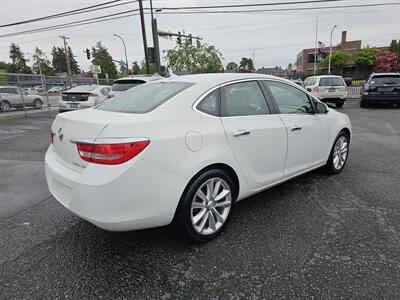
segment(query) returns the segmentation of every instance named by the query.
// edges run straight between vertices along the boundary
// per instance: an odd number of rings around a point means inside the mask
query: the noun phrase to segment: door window
[[[260,115],[269,114],[270,112],[268,107],[264,96],[260,87],[256,81],[248,81],[229,85],[224,87],[225,96],[222,102],[222,116],[237,116]]]
[[[296,114],[313,113],[313,109],[310,101],[308,95],[299,89],[290,85],[284,83],[272,81],[264,82],[268,87],[279,109],[282,114]]]

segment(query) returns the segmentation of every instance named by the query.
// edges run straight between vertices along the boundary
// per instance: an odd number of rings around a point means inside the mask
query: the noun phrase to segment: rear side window
[[[159,82],[155,83],[151,83],[139,86],[124,93],[114,97],[107,101],[97,107],[100,110],[130,113],[146,113],[153,110],[174,96],[178,94],[193,84],[194,83],[180,82]]]
[[[250,82],[245,82],[233,84],[224,87],[224,96],[222,100],[222,112],[223,116],[239,116],[258,115],[269,114],[270,112],[268,107],[264,96],[260,87],[256,81],[248,81]]]
[[[131,80],[116,80],[112,86],[112,91],[124,91],[141,84],[145,83],[145,81],[141,80],[133,79]]]
[[[328,78],[320,78],[319,86],[343,86],[344,84],[343,80],[341,78],[337,77],[332,77]]]
[[[373,76],[370,81],[370,85],[378,85],[382,84],[393,85],[400,85],[400,75],[386,75],[384,76]]]
[[[219,116],[220,98],[220,91],[221,90],[217,89],[208,94],[199,104],[197,107],[198,110],[210,115],[217,116]]]

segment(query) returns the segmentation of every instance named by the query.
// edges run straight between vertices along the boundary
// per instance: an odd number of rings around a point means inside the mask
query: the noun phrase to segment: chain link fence
[[[53,107],[57,107],[58,103],[61,98],[62,92],[76,86],[97,84],[97,80],[92,77],[75,76],[71,77],[65,76],[47,76],[34,74],[0,73],[0,113],[3,114],[11,113],[15,111],[22,110],[26,112],[33,109],[49,110]],[[115,79],[102,79],[98,78],[98,84],[111,86]]]

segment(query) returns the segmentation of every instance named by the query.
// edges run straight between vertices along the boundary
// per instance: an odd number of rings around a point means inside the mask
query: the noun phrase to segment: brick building
[[[297,66],[297,72],[306,75],[312,75],[314,71],[314,48],[310,48],[308,49],[304,49],[299,53],[298,53],[296,62]],[[341,35],[341,42],[337,45],[332,47],[332,51],[337,50],[341,50],[345,52],[350,55],[352,55],[359,51],[361,48],[362,41],[360,40],[347,41],[347,31],[343,31]],[[317,59],[317,73],[322,74],[328,74],[328,65],[322,62],[321,62],[325,57],[329,56],[329,45],[327,45],[320,49],[320,53]],[[354,61],[349,61],[343,68],[343,75],[353,75],[356,71],[356,65]]]

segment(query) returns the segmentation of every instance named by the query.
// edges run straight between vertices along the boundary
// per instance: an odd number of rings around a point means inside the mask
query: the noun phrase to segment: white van
[[[321,76],[314,76],[306,78],[304,82],[304,88],[315,95],[319,99],[324,102],[334,103],[338,109],[342,107],[347,96],[346,85],[345,81],[341,76],[329,75],[325,75]]]

